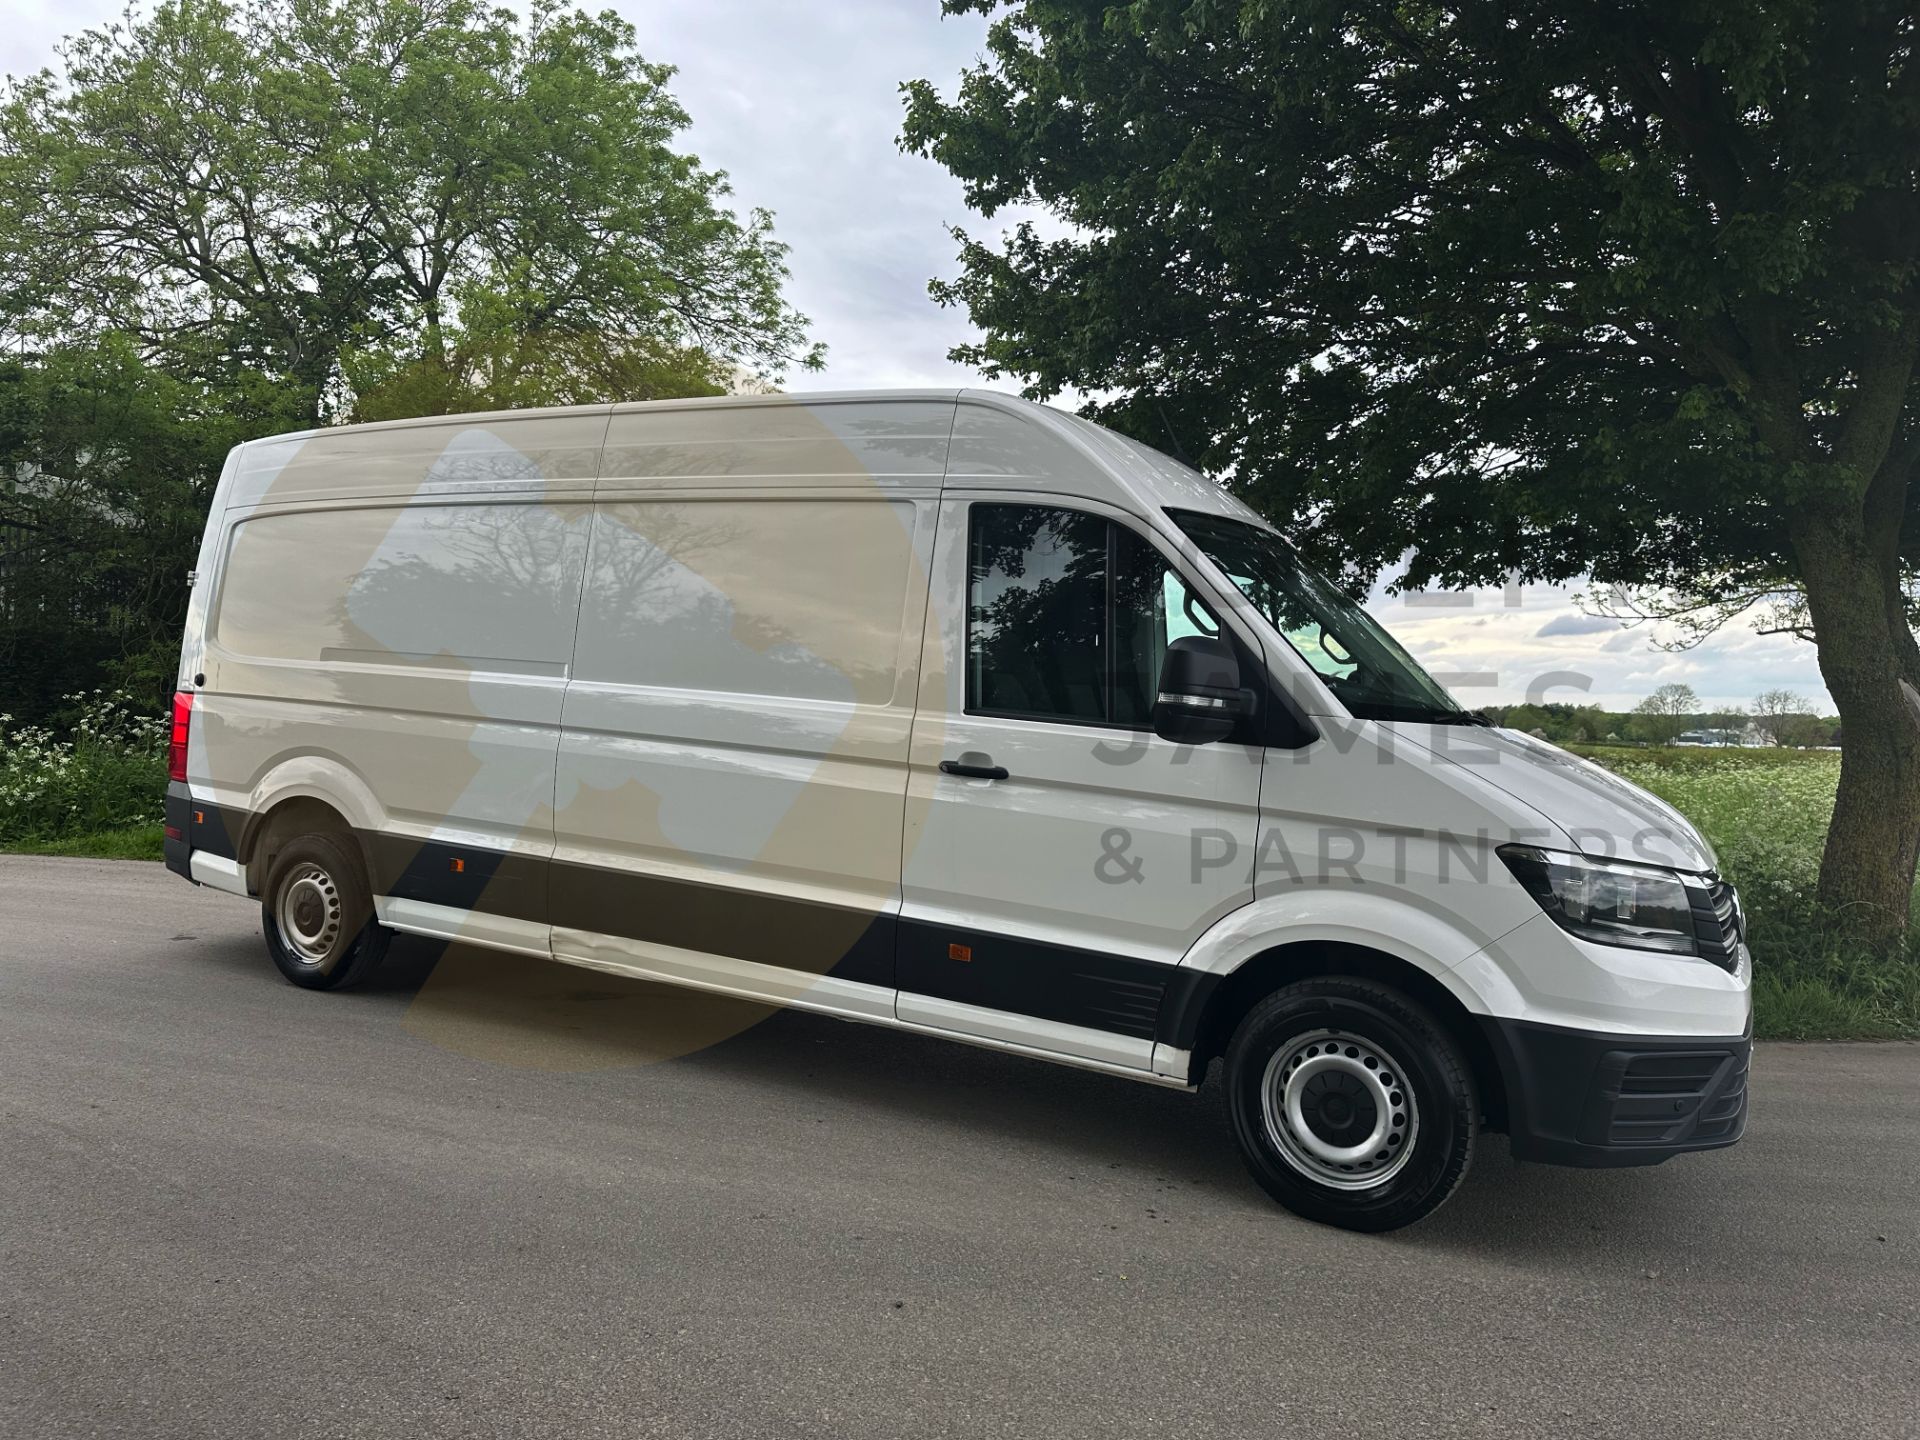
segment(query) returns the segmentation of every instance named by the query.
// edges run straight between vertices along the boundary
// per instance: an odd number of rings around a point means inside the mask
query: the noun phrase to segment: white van
[[[1482,1127],[1505,1131],[1519,1157],[1583,1165],[1641,1165],[1735,1142],[1744,1127],[1751,973],[1739,904],[1698,833],[1666,805],[1595,766],[1467,714],[1370,618],[1217,484],[1153,451],[1075,417],[992,393],[950,390],[667,402],[439,418],[266,438],[233,451],[211,506],[183,648],[167,808],[167,864],[196,882],[260,900],[271,957],[295,985],[345,985],[404,931],[925,1033],[1189,1089],[1220,1059],[1237,1139],[1256,1180],[1287,1208],[1331,1224],[1382,1231],[1427,1215],[1460,1183]]]

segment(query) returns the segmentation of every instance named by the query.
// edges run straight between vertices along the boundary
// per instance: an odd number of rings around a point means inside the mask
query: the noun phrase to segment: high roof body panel
[[[240,449],[223,500],[232,508],[490,493],[567,496],[713,488],[954,487],[1082,497],[1134,510],[1188,508],[1254,520],[1254,514],[1211,480],[1151,448],[1053,408],[988,390],[916,389],[722,397],[471,414],[318,429],[254,441]]]

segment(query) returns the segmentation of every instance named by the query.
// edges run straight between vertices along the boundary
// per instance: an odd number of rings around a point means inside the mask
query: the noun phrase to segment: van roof
[[[537,491],[556,499],[706,488],[799,488],[874,484],[886,489],[934,486],[1035,492],[1087,498],[1130,508],[1187,508],[1257,521],[1257,517],[1219,485],[1164,454],[1058,409],[985,388],[925,388],[707,397],[434,416],[313,429],[250,441],[237,451],[223,502],[230,508],[357,498],[407,499],[450,493]]]

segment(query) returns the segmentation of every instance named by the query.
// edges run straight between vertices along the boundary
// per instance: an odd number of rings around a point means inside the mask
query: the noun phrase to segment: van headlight
[[[1684,880],[1674,871],[1522,845],[1504,845],[1497,852],[1513,874],[1561,928],[1578,937],[1598,943],[1677,954],[1697,955],[1693,910]]]

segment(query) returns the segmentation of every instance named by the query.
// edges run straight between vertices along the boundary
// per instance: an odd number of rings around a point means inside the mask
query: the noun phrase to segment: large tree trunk
[[[1920,688],[1920,650],[1904,616],[1898,566],[1898,519],[1889,535],[1886,514],[1870,495],[1863,512],[1852,507],[1825,508],[1802,517],[1792,533],[1816,636],[1820,669],[1842,721],[1842,766],[1835,811],[1824,848],[1818,897],[1850,929],[1876,942],[1894,942],[1906,933],[1920,846],[1920,716],[1901,683]]]

